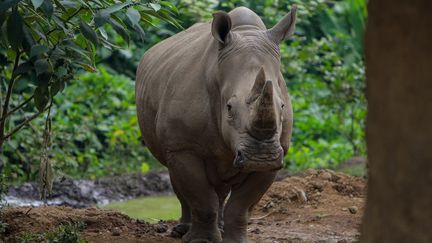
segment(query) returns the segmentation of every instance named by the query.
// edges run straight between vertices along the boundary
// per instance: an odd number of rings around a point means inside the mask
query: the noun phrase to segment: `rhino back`
[[[198,141],[203,134],[213,133],[217,129],[211,125],[210,103],[206,86],[206,81],[209,77],[209,72],[216,54],[211,51],[215,49],[210,47],[213,43],[208,23],[197,24],[186,30],[163,41],[150,49],[144,56],[138,67],[136,85],[136,99],[139,123],[145,143],[159,160],[164,163],[166,152],[185,149],[201,150],[206,146],[205,141]]]

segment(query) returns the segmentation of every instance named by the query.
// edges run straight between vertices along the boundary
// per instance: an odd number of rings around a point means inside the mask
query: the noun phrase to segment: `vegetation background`
[[[52,80],[59,75],[63,75],[61,84],[56,93],[45,99],[39,95],[41,84],[33,80],[35,76],[21,75],[11,93],[11,107],[18,107],[27,100],[24,106],[9,116],[4,125],[12,129],[36,112],[45,112],[49,106],[49,119],[43,114],[28,123],[11,138],[5,139],[1,156],[3,181],[20,182],[38,179],[41,161],[45,158],[51,161],[55,175],[78,178],[89,178],[133,172],[144,172],[162,168],[141,142],[134,104],[134,80],[136,67],[144,52],[158,42],[182,30],[197,22],[211,21],[211,13],[218,10],[228,11],[237,6],[249,7],[261,16],[267,27],[273,26],[296,3],[298,7],[298,22],[295,36],[281,45],[282,70],[292,98],[294,113],[294,128],[292,145],[285,159],[285,167],[291,171],[320,167],[336,168],[343,161],[351,157],[365,155],[364,122],[366,111],[366,103],[364,95],[363,33],[365,28],[366,0],[259,0],[255,1],[237,0],[173,0],[169,1],[121,1],[89,1],[108,5],[129,3],[110,16],[116,15],[115,21],[122,22],[121,26],[110,23],[98,26],[96,15],[90,11],[76,17],[75,41],[92,59],[87,63],[81,63],[81,69],[75,73],[68,73],[68,66],[63,65],[46,68],[42,75],[54,71]],[[2,97],[8,90],[8,80],[12,75],[14,54],[1,39],[0,60],[0,93]],[[72,2],[81,3],[86,1],[33,1],[42,3],[42,20],[50,9],[46,4],[50,3],[56,16],[60,4],[64,5],[68,17],[81,7],[65,5]],[[14,10],[0,9],[0,24],[3,40],[8,34],[8,21],[3,18],[6,12],[10,20]],[[50,143],[46,142],[47,119],[50,125]],[[44,58],[52,58],[42,51],[34,55]],[[84,59],[78,55],[76,60],[71,59],[71,66]],[[16,10],[22,15],[27,11],[24,6]],[[49,83],[49,92],[53,90],[56,81]],[[89,29],[78,20],[87,20]],[[98,20],[109,21],[104,14]],[[142,19],[136,20],[138,10]],[[53,16],[48,22],[56,24]],[[134,4],[145,3],[145,8]],[[24,22],[30,19],[24,15]],[[5,2],[21,2],[9,0]]]

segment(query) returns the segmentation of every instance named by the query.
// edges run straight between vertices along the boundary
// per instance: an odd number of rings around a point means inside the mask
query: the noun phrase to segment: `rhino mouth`
[[[272,140],[270,141],[251,141],[244,143],[240,143],[236,150],[236,155],[233,164],[234,168],[238,169],[242,172],[265,171],[272,171],[281,169],[283,165],[283,149],[277,141]]]

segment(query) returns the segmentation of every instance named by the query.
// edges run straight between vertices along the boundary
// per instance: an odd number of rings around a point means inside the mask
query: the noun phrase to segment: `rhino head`
[[[291,11],[277,24],[272,28],[267,30],[261,20],[252,12],[245,15],[245,10],[239,14],[234,11],[230,13],[218,12],[213,15],[212,34],[214,38],[218,43],[217,83],[220,96],[219,124],[223,139],[232,152],[233,166],[243,172],[262,171],[270,171],[280,169],[283,163],[283,158],[287,148],[281,146],[282,131],[287,132],[282,126],[291,126],[291,120],[287,123],[287,119],[292,119],[291,106],[289,102],[284,80],[280,71],[280,64],[279,43],[294,33],[296,14],[296,10],[294,6]]]

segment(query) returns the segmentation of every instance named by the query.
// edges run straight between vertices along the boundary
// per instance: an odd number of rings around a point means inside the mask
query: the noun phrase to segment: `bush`
[[[118,75],[112,76],[101,66],[98,73],[89,73],[83,74],[61,94],[56,97],[53,109],[52,145],[49,151],[49,156],[58,174],[65,174],[66,176],[95,178],[100,176],[142,171],[146,172],[147,168],[157,166],[156,161],[142,144],[140,140],[140,133],[137,121],[134,99],[134,83],[127,77]],[[27,180],[35,180],[38,171],[41,141],[41,132],[35,127],[42,127],[43,117],[34,126],[23,130],[14,140],[9,142],[5,148],[5,172]]]

